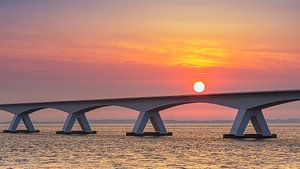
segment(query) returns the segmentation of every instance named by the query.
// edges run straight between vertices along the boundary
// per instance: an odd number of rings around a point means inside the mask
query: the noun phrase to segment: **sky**
[[[141,96],[196,94],[193,90],[193,82],[202,81],[207,85],[204,93],[219,93],[228,92],[300,89],[300,83],[300,2],[296,0],[165,0],[62,0],[58,1],[48,0],[10,0],[0,2],[0,103],[34,102],[41,101],[111,98]],[[161,115],[166,119],[196,119],[200,120],[221,119],[233,119],[236,111],[231,109],[213,105],[203,104],[194,104],[181,106],[164,111]],[[137,112],[117,107],[110,107],[92,111],[87,115],[90,119],[113,118],[136,118]],[[299,102],[279,106],[266,110],[266,117],[271,118],[300,118],[299,107]],[[65,113],[50,109],[37,112],[31,115],[34,120],[60,120],[65,117]],[[0,121],[5,121],[11,118],[10,114],[0,111]]]

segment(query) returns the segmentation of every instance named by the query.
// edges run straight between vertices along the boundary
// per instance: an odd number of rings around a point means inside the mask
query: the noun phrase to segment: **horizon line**
[[[235,120],[224,119],[220,119],[204,120],[194,120],[190,119],[185,120],[167,119],[165,119],[164,122],[169,123],[231,123]],[[136,120],[134,119],[90,119],[89,122],[92,123],[106,123],[113,122],[117,123],[119,122],[120,124],[126,122],[133,122]],[[300,118],[288,118],[284,119],[276,118],[272,118],[266,119],[268,122],[275,123],[281,123],[279,122],[286,123],[300,123]],[[37,123],[64,123],[64,120],[60,121],[61,120],[38,120],[34,122]],[[7,121],[0,121],[0,124],[8,124],[11,122]]]

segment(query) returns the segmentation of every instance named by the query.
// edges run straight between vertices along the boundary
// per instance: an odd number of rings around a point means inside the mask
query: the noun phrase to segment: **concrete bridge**
[[[42,109],[51,108],[63,111],[69,114],[61,131],[57,132],[59,134],[70,134],[75,133],[90,134],[97,133],[92,130],[86,117],[85,113],[102,107],[113,106],[118,106],[128,108],[140,112],[131,132],[127,133],[128,136],[157,135],[172,135],[172,133],[167,132],[166,128],[160,115],[160,111],[173,107],[186,104],[197,103],[207,103],[220,105],[231,108],[237,109],[238,111],[229,134],[225,134],[224,138],[258,137],[267,138],[277,137],[276,135],[271,133],[262,112],[263,109],[286,103],[300,100],[300,90],[291,90],[287,91],[271,91],[255,92],[233,93],[214,94],[194,95],[169,96],[151,97],[128,98],[112,99],[87,100],[71,101],[44,102],[38,103],[27,103],[5,104],[0,105],[0,110],[6,111],[15,115],[8,129],[3,132],[13,133],[20,132],[39,132],[35,128],[30,118],[29,114],[36,112]],[[245,129],[250,120],[255,128],[256,134],[244,134]],[[155,132],[151,133],[144,133],[144,129],[149,119],[152,124]],[[77,119],[81,127],[82,131],[72,131],[72,127]],[[16,130],[21,120],[23,121],[27,130]]]

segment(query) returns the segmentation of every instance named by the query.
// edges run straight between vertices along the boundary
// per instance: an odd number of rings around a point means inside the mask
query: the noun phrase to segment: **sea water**
[[[124,124],[105,125],[101,124],[92,124],[92,128],[99,132],[95,135],[58,135],[54,132],[62,128],[62,124],[41,124],[35,126],[42,132],[34,134],[20,134],[0,133],[0,168],[65,168],[144,168],[232,168],[291,168],[300,169],[300,125],[270,125],[271,132],[278,135],[278,139],[223,139],[222,135],[229,132],[230,128],[230,124],[167,124],[167,130],[173,132],[173,136],[163,137],[133,137],[125,136],[125,133],[131,130],[132,125]],[[7,129],[8,125],[0,124],[0,130]],[[149,125],[146,130],[151,130]],[[246,132],[254,132],[251,129]]]

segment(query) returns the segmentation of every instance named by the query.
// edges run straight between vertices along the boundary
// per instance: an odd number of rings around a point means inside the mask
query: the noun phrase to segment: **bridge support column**
[[[86,117],[84,113],[69,113],[67,118],[64,124],[62,131],[57,131],[56,134],[95,134],[98,132],[92,130]],[[80,126],[82,130],[83,131],[72,131],[72,127],[73,127],[77,119],[77,122],[78,120]]]
[[[14,115],[13,120],[11,122],[8,130],[4,130],[4,133],[32,133],[39,132],[39,130],[35,130],[35,129],[31,120],[28,113],[20,113],[22,114],[18,114]],[[22,120],[27,130],[17,130],[18,127],[21,121]]]
[[[140,113],[137,120],[136,121],[132,131],[125,134],[128,136],[171,136],[172,134],[171,132],[167,132],[167,131],[164,124],[159,112],[158,111],[155,111],[151,112],[140,112]],[[145,127],[149,120],[150,118],[150,120],[155,131],[156,132],[144,132]]]
[[[277,138],[276,134],[271,134],[266,121],[263,115],[262,110],[258,109],[247,109],[245,110],[239,110],[231,128],[230,133],[231,134],[224,134],[223,137],[226,138]],[[244,134],[246,128],[249,122],[250,121],[251,121],[256,132],[256,134]]]

